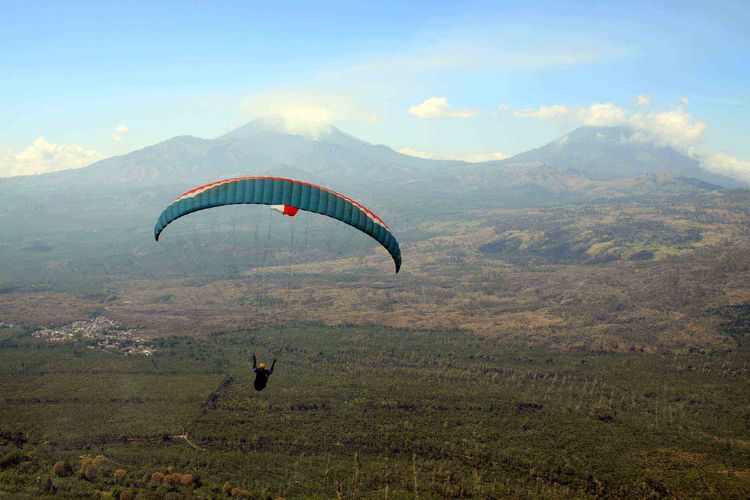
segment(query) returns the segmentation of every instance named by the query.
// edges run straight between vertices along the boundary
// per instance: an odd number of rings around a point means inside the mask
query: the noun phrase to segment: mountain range
[[[219,179],[247,175],[265,175],[290,177],[317,183],[348,194],[366,204],[371,202],[386,212],[407,208],[467,203],[479,206],[517,206],[667,193],[695,193],[740,186],[741,182],[704,170],[698,161],[668,146],[642,140],[636,130],[620,127],[582,127],[547,145],[503,160],[480,163],[425,159],[404,155],[386,146],[367,143],[332,127],[315,138],[283,132],[277,124],[260,118],[215,139],[181,136],[120,156],[105,159],[83,168],[42,175],[0,179],[0,187],[4,194],[0,210],[0,226],[35,213],[43,220],[97,225],[98,214],[139,225],[147,222],[177,195],[191,187]]]
[[[582,127],[546,145],[502,160],[479,163],[425,159],[405,155],[383,145],[368,144],[333,127],[315,138],[282,132],[277,124],[264,119],[258,119],[214,139],[181,136],[120,156],[104,159],[84,168],[37,176],[0,179],[3,187],[78,186],[189,186],[221,178],[244,175],[282,175],[356,191],[379,185],[397,186],[410,183],[419,183],[421,192],[425,183],[435,187],[451,187],[459,180],[464,189],[489,188],[503,191],[512,188],[533,189],[552,193],[589,191],[592,183],[601,187],[609,181],[642,178],[643,184],[670,189],[683,182],[686,189],[742,186],[739,181],[704,170],[698,161],[668,146],[642,139],[636,130],[623,127]],[[636,191],[644,189],[636,180],[619,186],[631,185]],[[705,184],[682,180],[684,178],[697,179]]]

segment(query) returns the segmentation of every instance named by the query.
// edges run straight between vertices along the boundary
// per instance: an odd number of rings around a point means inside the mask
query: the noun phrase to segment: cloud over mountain
[[[47,173],[86,166],[105,157],[102,153],[87,149],[81,146],[70,144],[52,144],[43,137],[39,137],[29,146],[18,153],[8,148],[0,153],[0,177],[6,177]]]
[[[462,119],[474,117],[478,115],[477,111],[465,109],[458,110],[451,107],[447,98],[435,96],[427,99],[421,103],[413,106],[409,108],[409,114],[415,117],[423,119],[448,118],[460,118]]]
[[[596,103],[589,106],[569,106],[556,104],[540,107],[536,109],[521,109],[514,112],[514,116],[524,118],[533,118],[568,124],[579,124],[587,126],[626,126],[649,133],[640,137],[646,140],[652,140],[678,148],[684,151],[689,151],[701,142],[707,127],[706,123],[696,119],[683,107],[677,107],[672,109],[644,112],[627,110],[613,103]],[[642,95],[636,99],[642,103],[648,100]]]
[[[112,138],[115,142],[120,143],[125,135],[129,133],[130,131],[129,127],[123,124],[119,124],[115,129],[111,135]]]
[[[357,100],[344,91],[338,92],[331,89],[318,89],[277,90],[269,90],[246,97],[243,102],[242,107],[248,114],[263,117],[267,126],[271,126],[282,132],[316,138],[330,133],[334,120],[349,120],[363,122],[376,122],[378,117],[373,112],[360,105]]]
[[[545,120],[565,125],[578,124],[589,126],[623,126],[633,129],[635,133],[630,134],[627,140],[636,141],[674,148],[684,154],[702,162],[705,168],[714,172],[746,181],[750,178],[750,163],[734,157],[726,153],[717,153],[708,151],[701,146],[708,126],[705,122],[692,116],[686,108],[689,103],[688,97],[679,97],[680,105],[670,109],[646,111],[625,109],[613,103],[596,103],[589,106],[569,106],[558,104],[542,106],[535,109],[527,108],[514,111],[513,115],[520,118],[531,118]],[[635,104],[643,108],[650,103],[650,98],[643,94],[636,96]]]

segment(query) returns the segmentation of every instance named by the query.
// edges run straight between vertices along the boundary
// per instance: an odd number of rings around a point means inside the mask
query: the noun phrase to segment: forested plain
[[[571,353],[515,346],[457,331],[400,330],[358,326],[340,327],[306,326],[215,334],[203,339],[174,337],[158,340],[154,357],[128,357],[69,344],[52,344],[26,336],[22,330],[5,328],[2,333],[1,483],[3,493],[25,495],[161,497],[209,496],[359,498],[550,496],[680,496],[743,497],[750,488],[748,426],[750,356],[747,351],[663,353]],[[252,389],[250,353],[280,360],[267,390],[259,393]]]

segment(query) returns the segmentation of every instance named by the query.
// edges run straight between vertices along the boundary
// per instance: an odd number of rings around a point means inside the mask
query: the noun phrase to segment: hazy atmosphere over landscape
[[[0,404],[0,495],[22,498],[445,498],[692,497],[745,498],[750,494],[750,226],[750,11],[744,2],[406,2],[129,2],[9,2],[0,3]]]

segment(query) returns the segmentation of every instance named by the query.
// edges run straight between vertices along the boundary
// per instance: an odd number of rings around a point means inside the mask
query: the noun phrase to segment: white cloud
[[[636,96],[634,101],[635,105],[640,107],[649,105],[651,101],[651,97],[645,94],[640,94]]]
[[[366,111],[344,92],[336,92],[328,90],[270,90],[246,98],[241,105],[249,114],[270,119],[269,123],[276,123],[280,130],[291,134],[304,135],[314,138],[330,133],[332,121],[337,120],[350,120],[364,122],[374,122],[378,120],[376,113]]]
[[[427,159],[448,160],[457,160],[474,163],[504,159],[509,157],[510,155],[501,152],[479,153],[445,153],[425,152],[406,147],[397,149],[397,151],[403,154],[410,156]]]
[[[706,123],[694,117],[682,106],[666,110],[657,110],[645,113],[627,110],[612,103],[598,103],[587,107],[583,106],[570,107],[563,105],[554,105],[542,106],[537,109],[524,109],[515,111],[513,115],[517,117],[542,119],[567,124],[574,123],[591,126],[629,126],[638,132],[632,136],[632,140],[670,146],[683,153],[700,161],[707,170],[750,182],[750,162],[738,159],[726,153],[717,153],[706,151],[701,146],[707,127]],[[686,106],[688,102],[686,98],[680,98],[682,104]]]
[[[592,104],[588,109],[581,109],[577,110],[581,122],[586,125],[591,126],[604,126],[617,124],[621,124],[627,122],[627,112],[623,109],[611,103]]]
[[[744,181],[750,183],[750,161],[744,161],[723,152],[704,152],[699,155],[708,170]]]
[[[706,123],[695,119],[686,111],[680,107],[672,110],[660,111],[644,114],[634,114],[628,117],[626,124],[635,128],[651,132],[663,142],[679,149],[688,151],[694,146],[701,142],[707,127]]]
[[[590,126],[629,126],[639,130],[649,132],[653,140],[687,151],[701,141],[707,127],[705,123],[695,119],[683,108],[645,113],[635,113],[620,107],[612,103],[597,103],[587,107],[583,106],[570,107],[558,104],[554,105],[542,106],[537,109],[523,109],[515,111],[513,115],[517,117],[541,119],[565,124],[574,123]]]
[[[0,177],[39,174],[86,166],[105,157],[102,153],[86,149],[81,146],[65,144],[54,144],[47,141],[43,137],[39,137],[27,148],[19,152],[8,149],[0,152]]]
[[[447,117],[454,118],[460,118],[462,119],[475,117],[478,113],[472,110],[456,110],[452,109],[448,102],[447,98],[435,96],[427,99],[421,103],[413,106],[409,108],[409,114],[421,119],[431,119]]]
[[[571,107],[558,104],[538,107],[538,109],[521,109],[513,112],[513,116],[524,118],[536,118],[566,124],[570,122],[577,122],[584,125],[595,126],[604,126],[618,124],[622,124],[625,120],[625,111],[611,103],[592,104],[589,108],[579,107]]]
[[[678,99],[681,104],[686,107],[689,106],[690,102],[687,96],[680,96]]]
[[[298,134],[316,137],[329,133],[332,121],[337,117],[335,110],[318,105],[309,103],[300,102],[290,103],[278,106],[273,112],[265,113],[264,114],[281,118],[281,126],[284,131],[293,134]]]
[[[124,135],[128,134],[130,131],[129,127],[123,124],[118,124],[115,129],[111,135],[112,139],[119,144],[122,140]]]

